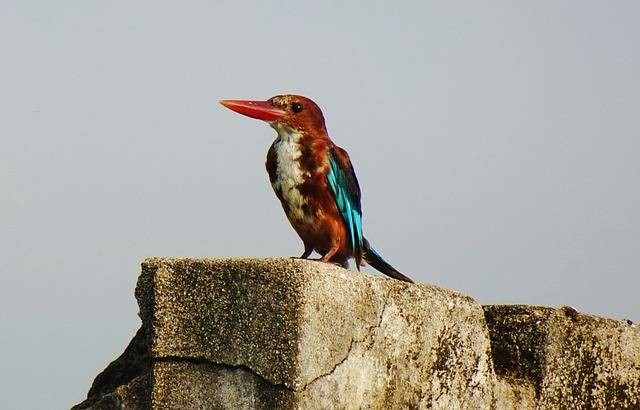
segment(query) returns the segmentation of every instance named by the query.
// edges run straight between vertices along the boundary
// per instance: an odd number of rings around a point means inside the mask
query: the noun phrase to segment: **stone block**
[[[136,291],[149,356],[151,377],[150,396],[152,408],[385,408],[396,407],[485,408],[491,406],[493,376],[489,340],[482,307],[468,296],[429,285],[416,285],[344,269],[319,262],[290,259],[218,259],[202,260],[153,258],[145,261]]]
[[[640,409],[640,328],[626,321],[619,321],[582,314],[570,307],[558,309],[518,305],[497,305],[484,307],[491,338],[495,369],[499,378],[508,380],[513,384],[529,384],[535,391],[539,408],[544,409]]]
[[[85,401],[74,407],[78,409],[375,409],[410,408],[464,409],[640,409],[640,328],[627,321],[618,321],[581,314],[571,308],[556,309],[530,306],[480,306],[470,297],[432,285],[406,283],[353,271],[318,262],[292,259],[172,259],[154,258],[144,261],[136,290],[142,326],[125,351],[96,378]]]

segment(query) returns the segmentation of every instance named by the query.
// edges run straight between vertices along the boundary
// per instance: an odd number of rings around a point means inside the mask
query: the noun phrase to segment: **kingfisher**
[[[288,220],[303,242],[305,250],[299,258],[308,259],[314,250],[321,256],[320,261],[337,264],[347,269],[352,257],[358,270],[367,263],[390,278],[412,283],[413,281],[386,262],[363,235],[361,200],[361,190],[348,154],[330,139],[321,109],[309,98],[298,95],[277,95],[265,101],[235,100],[221,100],[222,105],[240,114],[267,122],[278,134],[267,153],[266,167],[273,190],[280,201]]]

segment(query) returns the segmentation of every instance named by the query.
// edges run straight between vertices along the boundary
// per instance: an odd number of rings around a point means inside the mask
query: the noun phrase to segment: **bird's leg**
[[[304,243],[304,250],[303,254],[299,257],[292,257],[292,259],[308,259],[308,258],[313,251],[313,246],[310,245],[306,243]]]
[[[307,259],[311,253],[312,253],[313,249],[312,247],[307,247],[307,245],[305,245],[305,249],[303,253],[299,258],[302,259]]]
[[[307,259],[313,250],[313,246],[305,242],[304,245],[304,253],[303,251],[301,256],[300,254],[300,259]]]
[[[335,255],[340,248],[340,244],[336,242],[332,246],[328,252],[319,260],[326,263],[331,263],[344,268],[347,269],[349,268],[349,264],[348,259],[338,260],[331,260]]]
[[[339,244],[338,243],[334,243],[327,253],[323,255],[321,259],[319,259],[323,262],[330,262],[331,258],[336,254],[339,248]]]

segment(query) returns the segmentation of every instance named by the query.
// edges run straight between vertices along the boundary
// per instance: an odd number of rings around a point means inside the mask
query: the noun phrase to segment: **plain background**
[[[148,256],[270,257],[299,255],[303,248],[271,191],[264,167],[265,153],[276,133],[263,123],[239,116],[218,105],[218,99],[265,99],[280,93],[299,93],[313,98],[323,109],[332,138],[350,152],[362,188],[365,234],[390,262],[417,280],[465,292],[483,303],[517,303],[575,307],[580,311],[620,319],[640,320],[640,194],[640,46],[640,3],[629,1],[520,1],[354,2],[126,1],[4,1],[0,15],[0,221],[0,408],[65,408],[83,399],[94,377],[122,351],[139,325],[133,292],[141,260]]]

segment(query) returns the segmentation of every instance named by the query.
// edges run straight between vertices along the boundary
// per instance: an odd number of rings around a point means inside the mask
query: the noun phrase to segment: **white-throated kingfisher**
[[[322,256],[320,260],[348,267],[348,260],[353,257],[358,270],[366,262],[379,271],[392,278],[408,282],[414,282],[388,264],[363,236],[360,188],[347,152],[333,143],[328,134],[322,112],[312,100],[299,95],[278,95],[266,101],[222,100],[221,105],[246,116],[267,122],[278,133],[268,152],[266,166],[271,184],[291,224],[304,243],[304,251],[300,258],[307,259],[314,250]]]

